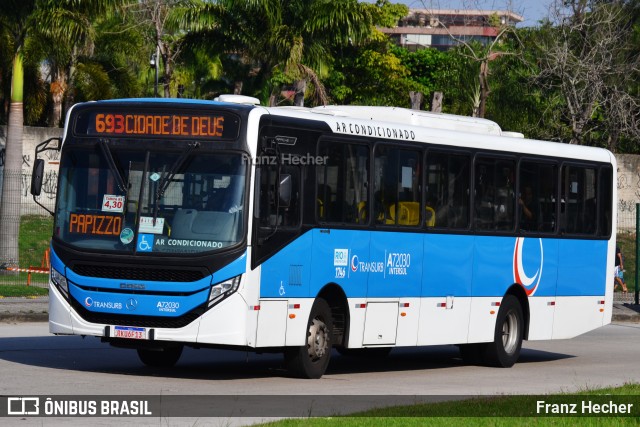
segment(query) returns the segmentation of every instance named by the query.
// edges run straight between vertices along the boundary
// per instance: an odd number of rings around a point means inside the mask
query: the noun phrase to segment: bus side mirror
[[[33,196],[39,196],[41,193],[42,184],[44,172],[44,167],[45,161],[42,159],[36,159],[34,162],[32,175],[31,180],[31,187],[30,191]]]
[[[292,180],[290,174],[282,174],[281,177],[279,187],[279,203],[280,207],[289,207],[291,199],[292,185]]]

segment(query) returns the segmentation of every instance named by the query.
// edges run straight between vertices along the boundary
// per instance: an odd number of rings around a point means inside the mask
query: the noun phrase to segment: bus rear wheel
[[[182,345],[167,347],[160,349],[146,349],[140,348],[136,350],[140,359],[145,365],[152,367],[157,367],[166,368],[173,367],[179,359],[182,353],[183,349]]]
[[[523,339],[524,324],[522,308],[517,298],[512,295],[506,295],[503,299],[497,316],[493,343],[487,343],[485,349],[484,360],[487,365],[499,367],[512,367],[519,357]]]
[[[298,347],[288,348],[285,351],[285,364],[290,373],[298,377],[312,379],[320,378],[325,372],[329,363],[332,347],[332,331],[333,325],[330,307],[324,299],[317,299],[312,307],[308,323],[306,341],[306,345]]]

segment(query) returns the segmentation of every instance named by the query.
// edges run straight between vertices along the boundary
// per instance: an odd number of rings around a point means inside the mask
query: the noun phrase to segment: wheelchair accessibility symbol
[[[138,235],[137,246],[137,251],[140,252],[151,252],[153,249],[154,239],[154,235],[152,234],[140,234]]]
[[[285,289],[283,285],[283,284],[282,280],[280,283],[279,294],[280,296],[284,296],[285,294]]]

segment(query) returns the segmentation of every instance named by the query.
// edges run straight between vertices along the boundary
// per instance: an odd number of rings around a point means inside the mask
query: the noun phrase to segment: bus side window
[[[300,222],[300,167],[296,166],[262,165],[260,171],[260,195],[259,199],[260,207],[260,223],[261,227],[273,228],[274,227],[297,227]],[[279,192],[280,185],[285,178],[290,181],[290,187],[291,189],[289,202],[286,204],[282,201]]]
[[[475,214],[476,228],[480,230],[509,231],[513,230],[515,222],[515,164],[514,160],[484,157],[479,157],[476,161],[475,194]]]
[[[470,204],[469,198],[470,174],[470,159],[468,155],[455,153],[449,153],[432,150],[427,153],[425,170],[427,174],[426,191],[426,204],[425,209],[428,213],[424,224],[428,227],[463,229],[468,227]]]
[[[282,217],[282,225],[288,227],[297,227],[300,222],[300,191],[301,173],[300,166],[286,165],[282,165],[280,174],[281,184],[285,175],[289,175],[290,185],[290,194],[289,203],[285,206],[280,200],[280,214]]]
[[[316,167],[317,190],[316,205],[317,220],[321,222],[347,224],[367,224],[369,216],[368,212],[370,208],[368,201],[369,160],[369,148],[365,145],[331,141],[321,141],[318,155],[327,159],[326,163]]]
[[[527,232],[538,232],[547,233],[554,232],[556,227],[557,189],[557,166],[552,164],[526,160],[521,162],[519,172],[518,205],[518,229]]]
[[[573,165],[564,165],[562,175],[562,202],[564,206],[562,217],[563,231],[569,234],[585,234],[590,235],[595,234],[597,227],[597,170],[593,167],[588,167]]]
[[[392,147],[385,145],[379,145],[375,147],[374,198],[374,217],[377,223],[381,223],[389,225],[410,226],[419,226],[424,215],[421,211],[421,153],[417,151]]]
[[[599,236],[607,237],[611,234],[612,222],[612,184],[613,176],[612,168],[608,167],[604,167],[600,169],[599,206]]]

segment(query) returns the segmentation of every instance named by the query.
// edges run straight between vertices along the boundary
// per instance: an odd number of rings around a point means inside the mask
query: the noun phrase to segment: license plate
[[[113,326],[113,337],[118,338],[135,339],[139,339],[143,340],[147,339],[147,333],[146,328],[140,327],[133,327],[117,326]]]

